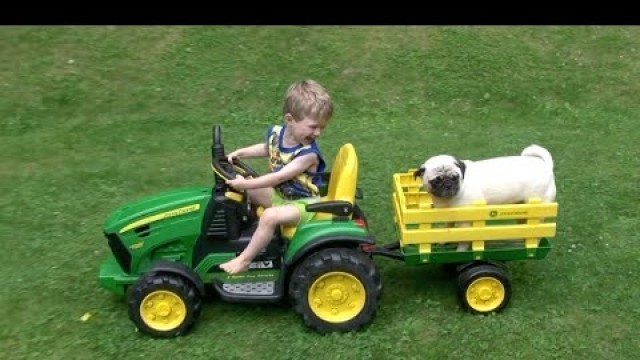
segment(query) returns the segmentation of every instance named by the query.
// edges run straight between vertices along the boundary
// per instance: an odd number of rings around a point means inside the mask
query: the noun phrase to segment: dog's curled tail
[[[552,157],[549,151],[541,146],[533,144],[526,148],[522,151],[521,156],[530,156],[539,157],[553,169],[553,165],[554,165]]]

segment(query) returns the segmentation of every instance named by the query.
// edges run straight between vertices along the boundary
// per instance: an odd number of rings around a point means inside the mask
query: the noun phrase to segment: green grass
[[[638,273],[639,179],[640,27],[403,27],[123,27],[0,27],[0,184],[2,191],[0,216],[2,287],[0,291],[0,351],[5,359],[111,359],[116,358],[271,359],[473,359],[630,359],[638,355],[640,322]],[[455,296],[455,279],[437,266],[409,266],[391,259],[376,258],[386,288],[375,320],[360,332],[322,336],[306,328],[293,310],[285,306],[237,305],[214,300],[206,302],[201,318],[188,336],[166,340],[138,334],[128,319],[125,302],[98,286],[97,269],[109,251],[101,232],[102,223],[111,210],[138,197],[174,187],[211,184],[209,153],[211,125],[221,123],[227,149],[256,142],[279,116],[283,94],[290,82],[309,76],[328,87],[335,102],[335,115],[319,143],[327,159],[332,159],[341,143],[353,142],[360,159],[359,185],[366,194],[361,203],[380,244],[395,240],[390,194],[392,174],[420,165],[428,156],[444,152],[471,159],[516,154],[532,142],[546,146],[554,156],[560,208],[554,248],[545,260],[513,262],[510,267],[514,298],[504,313],[476,317],[461,310]],[[266,164],[253,160],[249,163],[264,172]],[[92,315],[88,321],[79,320],[87,311]]]

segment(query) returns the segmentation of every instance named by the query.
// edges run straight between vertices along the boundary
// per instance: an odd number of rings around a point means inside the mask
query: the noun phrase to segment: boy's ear
[[[284,116],[285,123],[286,122],[291,122],[295,121],[294,117],[290,114],[292,113],[286,113]]]

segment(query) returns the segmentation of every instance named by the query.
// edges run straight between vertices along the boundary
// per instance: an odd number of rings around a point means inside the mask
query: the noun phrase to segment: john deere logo
[[[503,216],[524,216],[528,215],[528,211],[518,211],[502,212],[498,213],[500,212],[494,210],[489,212],[490,217],[497,217],[498,215]]]
[[[143,241],[141,242],[135,243],[130,246],[128,247],[133,250],[141,248],[144,246],[144,242]]]

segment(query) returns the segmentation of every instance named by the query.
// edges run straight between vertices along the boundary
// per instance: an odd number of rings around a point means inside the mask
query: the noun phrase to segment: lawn
[[[142,26],[38,27],[0,27],[0,189],[1,265],[5,284],[0,291],[0,351],[4,359],[253,359],[260,358],[283,359],[632,359],[640,352],[640,311],[638,229],[640,225],[640,165],[638,120],[640,111],[640,26],[388,26],[303,26]],[[363,207],[379,244],[396,241],[391,202],[391,174],[417,167],[430,155],[447,153],[470,159],[516,154],[533,142],[547,147],[554,157],[559,206],[558,227],[552,250],[545,259],[510,263],[513,297],[504,312],[487,316],[470,315],[458,305],[455,279],[439,266],[410,266],[391,259],[375,257],[384,283],[384,293],[375,320],[359,332],[321,335],[305,327],[299,316],[287,305],[239,305],[208,298],[196,326],[187,336],[159,340],[137,332],[128,317],[126,302],[98,285],[98,267],[110,251],[102,234],[102,224],[111,210],[135,198],[184,185],[211,185],[210,152],[211,125],[221,124],[227,150],[261,140],[268,125],[280,121],[283,94],[291,81],[311,77],[330,89],[336,112],[319,143],[327,159],[333,159],[341,143],[352,142],[360,159],[359,185],[364,191]],[[266,162],[249,161],[258,171],[266,171]]]

